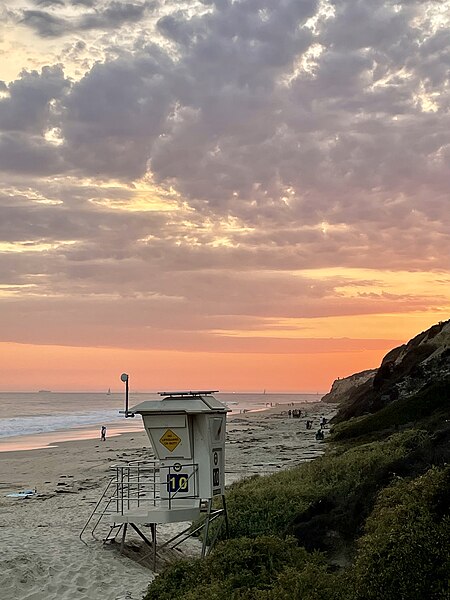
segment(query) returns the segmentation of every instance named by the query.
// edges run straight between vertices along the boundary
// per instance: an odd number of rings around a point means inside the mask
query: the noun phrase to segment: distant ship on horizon
[[[51,390],[43,389],[42,390],[38,390],[38,393],[51,393]]]

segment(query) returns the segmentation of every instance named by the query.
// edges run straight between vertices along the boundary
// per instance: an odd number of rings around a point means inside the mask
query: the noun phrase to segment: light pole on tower
[[[125,418],[132,417],[134,417],[134,413],[130,413],[128,409],[129,407],[129,375],[125,373],[122,373],[120,379],[121,377],[121,381],[125,383]]]

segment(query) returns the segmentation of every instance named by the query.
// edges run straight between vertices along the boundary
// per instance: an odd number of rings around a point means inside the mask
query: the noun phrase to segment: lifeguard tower
[[[115,539],[121,533],[122,537],[121,546],[123,550],[128,526],[134,529],[144,542],[153,548],[154,564],[156,559],[156,528],[158,524],[196,521],[204,513],[204,522],[192,532],[190,525],[161,546],[176,546],[199,530],[204,528],[202,556],[206,554],[209,524],[222,516],[228,533],[228,525],[224,495],[226,414],[230,410],[213,396],[215,391],[160,392],[161,399],[144,401],[128,411],[128,393],[126,402],[125,417],[141,414],[156,460],[141,462],[136,461],[112,467],[114,474],[80,535],[81,540],[89,524],[97,516],[92,535],[102,519],[107,517],[110,523],[110,531],[104,541]],[[144,526],[150,527],[152,538],[151,543],[142,530]],[[220,500],[219,507],[213,508],[213,500],[217,496]]]

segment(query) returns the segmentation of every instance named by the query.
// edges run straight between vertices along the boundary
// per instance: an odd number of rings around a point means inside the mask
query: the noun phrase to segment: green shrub
[[[289,589],[302,589],[306,593],[305,598],[316,599],[315,590],[321,585],[324,590],[329,583],[325,560],[318,554],[309,554],[302,548],[298,547],[293,539],[282,539],[275,537],[262,537],[254,539],[242,538],[220,543],[214,551],[203,560],[191,561],[182,561],[169,567],[150,584],[145,600],[171,600],[175,599],[192,600],[238,600],[288,598],[284,595],[284,585]]]
[[[450,467],[443,469],[432,468],[426,474],[411,481],[400,481],[385,489],[380,495],[374,510],[368,519],[366,525],[366,532],[359,542],[359,549],[351,575],[353,600],[438,600],[449,600],[450,550],[450,518],[449,509],[450,487]]]
[[[450,380],[444,380],[427,385],[423,390],[410,397],[398,399],[392,402],[387,406],[375,413],[361,417],[357,417],[336,425],[333,429],[333,441],[339,441],[346,440],[363,436],[374,436],[374,432],[386,431],[390,433],[397,427],[410,424],[431,430],[438,428],[450,415]]]
[[[340,574],[327,572],[324,567],[308,562],[301,569],[297,569],[290,567],[284,568],[280,573],[277,580],[269,590],[259,591],[255,591],[251,598],[257,600],[346,600],[344,582],[344,578]]]
[[[234,485],[227,495],[230,521],[235,538],[219,544],[206,559],[185,561],[172,565],[151,583],[145,600],[325,600],[448,600],[450,518],[449,513],[450,467],[428,469],[424,475],[411,479],[428,461],[431,438],[427,432],[410,430],[392,436],[387,440],[336,450],[310,463],[267,477],[255,477]],[[327,539],[333,531],[356,546],[353,565],[336,572],[329,571],[323,554],[306,550],[308,538]],[[362,539],[355,540],[363,530]],[[298,544],[290,533],[296,534]]]
[[[346,538],[353,537],[372,508],[375,497],[380,488],[388,483],[403,461],[407,460],[410,455],[430,444],[429,436],[423,432],[410,431],[394,435],[386,441],[376,442],[329,453],[313,461],[273,475],[245,480],[231,487],[227,494],[227,503],[232,537],[270,535],[286,536],[294,534],[307,549],[326,549],[330,543],[329,531],[333,531]]]

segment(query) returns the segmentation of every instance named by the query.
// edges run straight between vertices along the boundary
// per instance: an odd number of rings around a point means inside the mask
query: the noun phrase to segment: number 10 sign
[[[185,473],[172,473],[167,476],[167,489],[168,493],[187,493],[189,490],[189,476]]]

